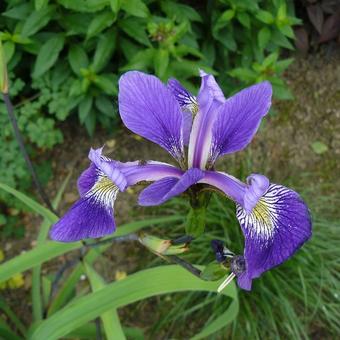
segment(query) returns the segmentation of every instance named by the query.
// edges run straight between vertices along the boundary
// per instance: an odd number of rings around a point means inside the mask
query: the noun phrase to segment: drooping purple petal
[[[179,178],[167,177],[155,182],[144,189],[141,193],[139,197],[139,204],[143,206],[150,206],[159,205],[163,203],[173,197],[179,195],[188,189],[192,185],[198,182],[204,176],[204,172],[199,169],[192,168],[187,171]]]
[[[50,231],[50,235],[51,239],[62,242],[72,242],[88,238],[98,238],[110,234],[115,231],[114,212],[113,206],[119,189],[107,176],[102,173],[99,176],[93,187],[76,202],[71,208],[57,223],[53,225]]]
[[[158,144],[169,152],[172,156],[178,160],[183,160],[183,119],[180,107],[170,90],[156,77],[136,71],[131,71],[124,74],[119,81],[119,109],[121,117],[125,125],[132,131]]]
[[[212,128],[217,115],[218,108],[226,101],[221,90],[212,75],[201,72],[202,81],[200,90],[198,96],[199,110],[194,120],[190,136],[188,155],[188,161],[189,167],[195,167],[205,169],[210,153],[212,137]]]
[[[212,129],[212,143],[210,153],[210,162],[214,163],[219,156],[241,150],[249,144],[259,127],[262,117],[266,115],[270,107],[271,103],[272,89],[270,83],[266,81],[259,84],[246,88],[230,98],[219,108],[217,116]]]
[[[245,247],[244,254],[246,262],[246,271],[239,276],[239,284],[242,289],[250,289],[252,279],[259,277],[262,273],[282,263],[294,254],[311,236],[311,218],[310,213],[306,205],[299,195],[292,190],[280,185],[275,184],[271,184],[265,194],[261,197],[256,205],[249,214],[240,204],[237,204],[237,217],[239,221],[245,237]]]
[[[111,233],[115,230],[114,215],[114,203],[118,192],[123,191],[129,186],[133,185],[141,181],[155,181],[170,176],[175,179],[182,177],[183,171],[173,166],[164,163],[152,161],[139,162],[139,161],[124,163],[112,160],[107,157],[102,155],[102,148],[94,150],[92,148],[88,156],[92,162],[89,168],[82,173],[78,181],[78,187],[81,198],[71,208],[52,228],[50,234],[52,239],[63,242],[71,242],[82,239],[100,237]]]

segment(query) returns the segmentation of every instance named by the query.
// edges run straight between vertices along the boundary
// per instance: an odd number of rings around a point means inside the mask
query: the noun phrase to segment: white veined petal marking
[[[105,207],[107,209],[112,209],[118,193],[119,189],[103,172],[99,171],[98,173],[98,177],[96,182],[90,190],[86,193],[85,197],[94,200],[94,202]]]
[[[176,97],[180,104],[180,106],[183,111],[187,111],[192,113],[192,114],[194,117],[197,113],[199,109],[198,104],[196,97],[193,96],[188,93],[182,92],[184,93],[178,93],[177,92]]]
[[[237,218],[239,219],[240,223],[251,238],[256,238],[268,242],[273,239],[279,224],[280,210],[284,209],[284,202],[285,196],[289,193],[289,189],[279,185],[271,184],[269,187],[267,192],[261,197],[256,205],[250,213],[247,213],[245,209],[241,205],[237,204]]]

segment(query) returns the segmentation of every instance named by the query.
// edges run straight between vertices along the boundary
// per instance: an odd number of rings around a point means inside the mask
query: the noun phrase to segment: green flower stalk
[[[7,67],[6,63],[5,54],[4,55],[1,39],[0,42],[0,89],[1,93],[6,94],[8,94],[8,78]]]

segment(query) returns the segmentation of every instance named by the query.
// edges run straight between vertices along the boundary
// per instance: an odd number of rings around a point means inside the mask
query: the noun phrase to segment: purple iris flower
[[[177,160],[179,167],[155,161],[141,162],[137,161],[124,163],[112,160],[102,155],[102,149],[91,150],[89,156],[91,163],[90,167],[82,173],[78,181],[78,188],[81,197],[71,208],[52,228],[50,234],[52,239],[64,242],[70,242],[88,238],[96,238],[115,232],[114,211],[114,203],[118,193],[141,181],[153,182],[140,193],[139,204],[145,206],[158,205],[183,192],[199,183],[205,187],[215,187],[236,203],[236,214],[245,238],[244,254],[231,269],[241,288],[250,290],[253,279],[258,277],[267,270],[282,263],[295,253],[311,236],[311,222],[309,210],[297,193],[281,185],[273,184],[264,176],[259,174],[251,174],[245,183],[228,174],[214,170],[214,164],[220,156],[242,150],[249,144],[271,104],[272,89],[269,82],[263,82],[245,89],[230,98],[226,99],[212,75],[201,72],[201,85],[197,98],[189,92],[176,80],[171,78],[166,86],[154,76],[135,71],[124,73],[119,82],[119,111],[125,126],[135,133],[159,145],[166,150]]]

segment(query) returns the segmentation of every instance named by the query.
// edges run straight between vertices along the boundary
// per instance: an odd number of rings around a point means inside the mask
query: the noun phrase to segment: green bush
[[[195,75],[197,81],[198,68],[214,73],[227,94],[245,85],[266,79],[271,80],[276,98],[286,99],[292,97],[279,76],[292,59],[278,60],[282,48],[293,49],[290,40],[293,36],[292,26],[300,21],[294,17],[290,2],[283,0],[227,0],[200,2],[191,5],[169,0],[157,1],[135,0],[6,0],[0,3],[0,33],[11,74],[10,94],[14,103],[19,125],[28,143],[35,149],[50,149],[64,138],[59,124],[73,115],[78,115],[79,122],[86,127],[89,134],[93,134],[96,124],[112,129],[118,122],[116,111],[117,79],[121,73],[130,69],[138,69],[153,73],[165,80],[170,77],[176,77],[192,90],[198,84],[191,82]],[[29,180],[8,120],[4,105],[0,101],[0,151],[2,155],[0,163],[0,177],[11,185],[23,188],[20,184]]]

